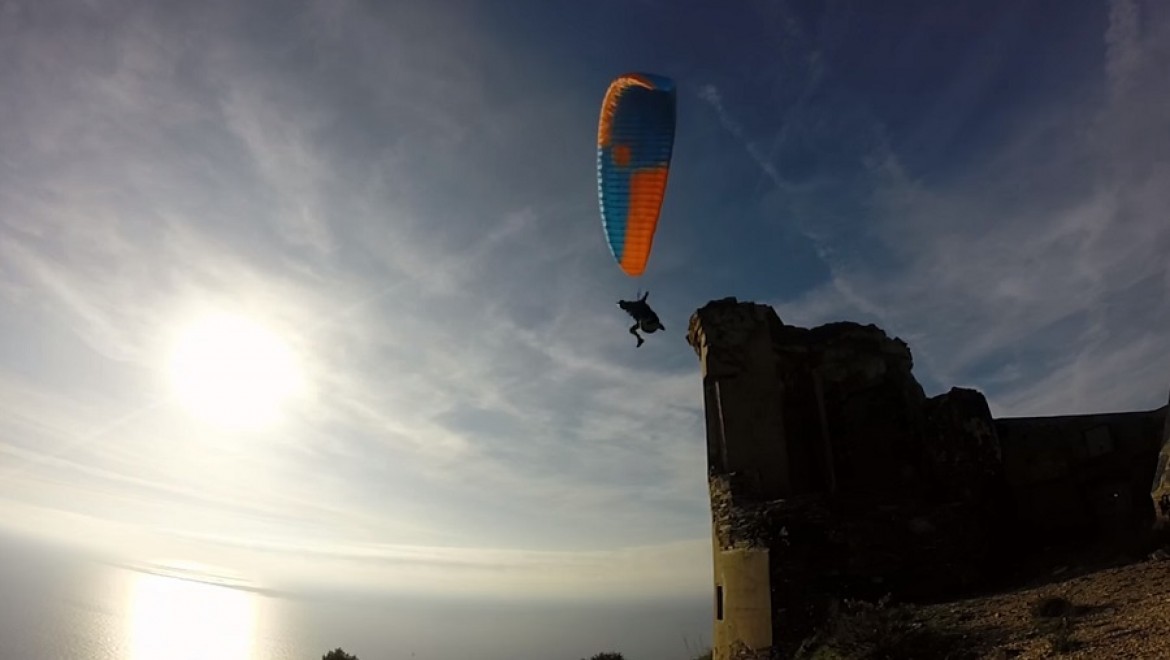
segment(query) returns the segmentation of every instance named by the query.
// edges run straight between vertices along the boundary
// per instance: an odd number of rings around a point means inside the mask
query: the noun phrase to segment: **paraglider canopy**
[[[598,132],[598,192],[603,229],[611,252],[623,272],[632,277],[642,276],[649,259],[664,197],[673,149],[676,115],[676,90],[672,79],[649,73],[627,73],[612,81],[602,103]]]

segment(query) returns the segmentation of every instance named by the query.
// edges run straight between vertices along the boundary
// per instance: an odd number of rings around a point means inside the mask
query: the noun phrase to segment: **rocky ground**
[[[835,624],[821,639],[807,645],[797,656],[811,660],[908,660],[937,658],[941,660],[1027,660],[1040,658],[1147,659],[1170,659],[1170,562],[1166,553],[1161,551],[1144,560],[1102,569],[1058,568],[1045,578],[1013,591],[946,603],[921,606],[866,605],[858,603],[846,607]]]
[[[1169,659],[1170,652],[1170,562],[1160,553],[1145,561],[1062,579],[1058,574],[1055,581],[1010,593],[921,608],[917,613],[921,620],[934,628],[955,633],[968,657],[1029,659],[1062,656],[1070,658]]]

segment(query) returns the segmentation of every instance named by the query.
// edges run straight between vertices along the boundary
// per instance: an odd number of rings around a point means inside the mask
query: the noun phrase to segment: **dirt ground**
[[[914,607],[909,614],[913,624],[945,636],[949,642],[939,658],[969,658],[1030,660],[1038,658],[1149,659],[1170,659],[1170,557],[1160,551],[1146,560],[1078,575],[1067,569],[1054,570],[1045,583],[1005,593],[942,604]]]

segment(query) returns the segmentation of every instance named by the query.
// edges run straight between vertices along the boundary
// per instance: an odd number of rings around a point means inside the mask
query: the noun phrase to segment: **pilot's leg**
[[[644,343],[644,339],[639,335],[637,331],[639,327],[639,323],[635,323],[634,325],[630,327],[629,332],[635,336],[638,341],[637,346],[640,347]]]

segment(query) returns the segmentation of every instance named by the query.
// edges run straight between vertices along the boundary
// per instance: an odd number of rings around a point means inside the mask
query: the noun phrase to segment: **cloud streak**
[[[483,34],[475,17],[448,7],[383,7],[352,2],[309,2],[275,13],[224,3],[186,10],[67,12],[49,2],[26,6],[0,33],[0,85],[13,92],[0,106],[0,451],[0,520],[31,534],[47,520],[111,553],[129,537],[142,557],[197,555],[267,586],[428,589],[486,597],[516,589],[545,598],[696,597],[709,589],[709,531],[701,393],[693,356],[681,337],[686,316],[702,302],[653,286],[669,330],[635,352],[613,292],[631,285],[615,272],[597,229],[592,170],[595,108],[580,95],[531,83],[543,75],[567,87],[575,74],[510,52],[511,39]],[[690,233],[705,246],[729,235],[760,238],[734,254],[757,263],[815,261],[828,275],[787,296],[782,269],[736,272],[727,281],[772,298],[785,321],[806,325],[845,318],[878,323],[912,343],[920,377],[936,390],[955,384],[985,388],[997,414],[1036,414],[1160,405],[1169,371],[1166,304],[1170,285],[1165,119],[1166,15],[1152,6],[1117,1],[1098,42],[1104,57],[1098,96],[1023,109],[996,134],[1006,136],[932,171],[906,146],[961,132],[956,114],[911,140],[900,139],[889,118],[840,82],[841,26],[819,35],[788,13],[778,25],[801,37],[784,56],[807,66],[772,97],[796,100],[775,117],[741,119],[735,75],[702,74],[690,127],[707,122],[733,139],[676,163],[677,180],[703,183],[679,192],[662,253],[673,286],[707,292],[675,243]],[[249,314],[284,335],[303,359],[313,387],[281,427],[251,436],[223,435],[178,414],[161,368],[170,341],[187,321],[215,308]],[[997,71],[992,67],[939,100],[979,98]],[[767,238],[780,224],[809,240],[772,255]],[[742,168],[773,185],[736,187]],[[715,211],[728,221],[711,230]]]
[[[491,594],[519,576],[532,594],[576,593],[596,597],[699,593],[706,559],[706,518],[698,398],[690,372],[638,368],[616,356],[629,347],[620,320],[588,311],[614,307],[589,279],[579,257],[596,247],[582,230],[547,231],[565,203],[500,191],[463,200],[455,184],[472,167],[460,152],[483,148],[469,128],[485,96],[460,51],[486,48],[452,13],[406,13],[396,28],[350,3],[310,3],[308,12],[273,30],[311,31],[314,47],[285,59],[237,38],[249,20],[222,5],[209,8],[192,32],[180,32],[178,17],[164,12],[133,13],[126,21],[90,14],[102,27],[79,38],[60,29],[55,17],[32,18],[14,48],[23,56],[2,82],[22,100],[7,104],[3,152],[11,155],[0,186],[0,258],[5,270],[4,318],[38,318],[58,329],[47,350],[83,357],[55,365],[40,360],[35,379],[6,369],[0,384],[11,394],[0,409],[1,452],[9,463],[0,500],[27,533],[55,519],[74,541],[137,537],[148,554],[207,552],[225,565],[242,564],[267,580],[315,589],[327,584]],[[216,308],[245,313],[282,333],[303,357],[314,387],[281,428],[251,436],[226,436],[183,419],[171,403],[161,366],[171,339],[185,321]],[[383,49],[398,38],[403,53],[428,41],[411,28],[442,29],[455,43],[449,51],[426,47],[409,67]],[[4,339],[14,347],[34,345],[36,328],[7,324]],[[493,135],[512,138],[532,126],[497,117]],[[429,186],[437,180],[452,194],[440,212]],[[23,177],[12,168],[16,160],[47,175]],[[86,119],[54,107],[89,107]],[[331,75],[354,70],[344,86]],[[551,274],[534,288],[532,272]]]
[[[778,301],[782,318],[812,324],[838,318],[870,319],[910,340],[923,376],[934,386],[971,385],[988,391],[996,414],[1047,414],[1160,406],[1170,368],[1166,335],[1157,330],[1167,323],[1166,254],[1170,254],[1170,230],[1163,217],[1170,174],[1156,155],[1166,153],[1162,118],[1146,109],[1165,106],[1167,94],[1146,82],[1169,62],[1159,38],[1168,31],[1166,16],[1152,12],[1138,30],[1136,3],[1116,2],[1102,45],[1107,54],[1108,92],[1098,106],[1070,105],[1064,116],[1038,116],[986,158],[971,164],[963,178],[945,185],[925,183],[906,171],[892,147],[868,154],[874,176],[867,197],[876,238],[859,240],[859,250],[825,254],[833,273],[829,282],[795,300]]]

